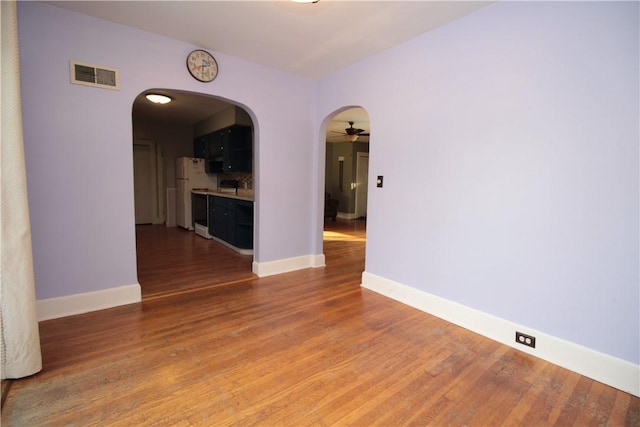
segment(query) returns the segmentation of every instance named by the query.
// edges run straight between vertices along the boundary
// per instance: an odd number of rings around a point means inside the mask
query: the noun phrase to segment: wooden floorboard
[[[142,426],[150,425],[371,426],[433,425],[438,426],[517,426],[640,426],[640,399],[488,339],[360,287],[360,280],[364,265],[365,222],[340,220],[327,223],[324,248],[327,266],[262,278],[250,274],[251,257],[241,256],[186,231],[155,226],[137,227],[139,276],[144,302],[40,323],[44,371],[30,377],[12,382],[2,413],[3,426],[59,425]]]
[[[240,255],[228,248],[211,240],[206,239],[179,227],[168,228],[163,225],[138,225],[136,229],[137,265],[139,282],[141,285],[143,298],[160,297],[234,282],[253,278],[252,269],[253,256],[249,255]]]

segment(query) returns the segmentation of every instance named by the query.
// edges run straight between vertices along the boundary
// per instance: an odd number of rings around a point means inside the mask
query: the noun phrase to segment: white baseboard
[[[253,261],[252,272],[259,277],[264,277],[307,268],[313,268],[325,266],[325,258],[324,253],[320,255],[309,255],[261,263]]]
[[[337,212],[337,218],[352,220],[352,219],[356,219],[358,218],[355,213],[356,212],[352,213]]]
[[[549,362],[636,396],[640,396],[640,366],[632,363],[565,340],[491,315],[457,303],[364,271],[362,278],[362,287],[371,290],[479,334]],[[531,348],[515,343],[515,331],[518,331],[536,337],[536,348]]]
[[[312,263],[311,267],[315,268],[322,267],[326,266],[325,261],[325,255],[323,254],[319,254],[321,255],[316,255],[312,256]]]
[[[73,315],[139,302],[141,301],[141,286],[137,283],[132,285],[106,289],[92,292],[83,293],[60,297],[45,299],[36,301],[36,305],[38,321],[53,319]]]

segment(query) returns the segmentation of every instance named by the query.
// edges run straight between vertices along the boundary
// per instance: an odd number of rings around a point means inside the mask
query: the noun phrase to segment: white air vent
[[[119,90],[119,81],[118,70],[90,64],[74,61],[70,61],[70,67],[71,83],[88,86],[97,87],[115,90]]]

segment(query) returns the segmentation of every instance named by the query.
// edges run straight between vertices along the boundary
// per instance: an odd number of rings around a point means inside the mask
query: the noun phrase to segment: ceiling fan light
[[[349,142],[354,142],[358,140],[359,136],[358,134],[354,134],[348,135],[349,134],[345,135],[345,140]]]
[[[169,97],[164,95],[156,94],[148,94],[147,93],[146,98],[150,101],[157,104],[165,104],[170,103],[172,99]]]

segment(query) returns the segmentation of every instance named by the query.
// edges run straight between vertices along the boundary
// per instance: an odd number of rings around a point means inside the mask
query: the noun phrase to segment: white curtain
[[[1,72],[0,89],[1,101],[0,178],[1,182],[0,239],[1,264],[0,275],[0,315],[2,378],[18,378],[34,374],[42,369],[42,365],[36,307],[32,252],[27,193],[22,127],[18,49],[17,20],[16,2],[2,0],[0,12],[1,24]]]

